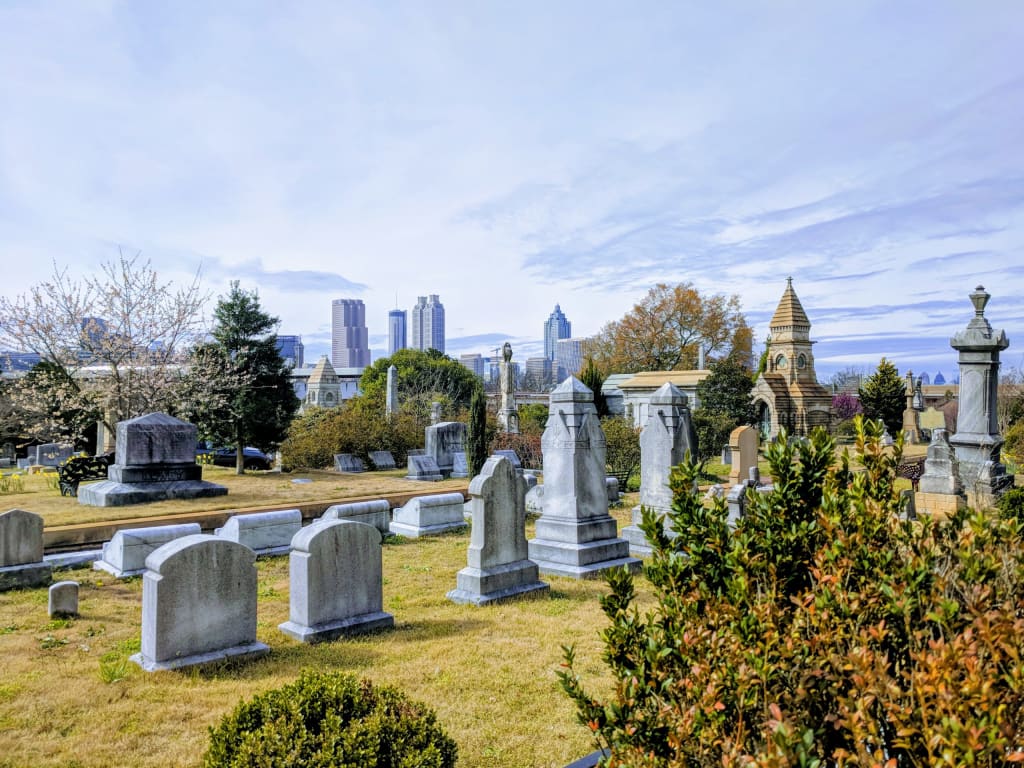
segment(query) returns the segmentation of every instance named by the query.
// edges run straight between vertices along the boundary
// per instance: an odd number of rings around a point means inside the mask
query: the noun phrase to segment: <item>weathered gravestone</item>
[[[751,467],[756,467],[758,463],[758,431],[752,426],[741,426],[731,431],[729,439],[729,449],[731,457],[731,468],[729,476],[729,484],[733,485],[743,482],[748,478]]]
[[[542,439],[544,481],[543,512],[535,526],[536,538],[528,542],[529,558],[538,564],[541,572],[580,578],[597,577],[605,570],[624,566],[635,570],[640,567],[640,560],[629,556],[629,543],[624,539],[616,537],[617,523],[608,513],[608,499],[605,481],[606,445],[594,404],[592,391],[571,375],[550,394],[550,413]]]
[[[453,453],[453,462],[451,474],[451,478],[465,478],[469,476],[469,468],[466,453],[462,451],[457,451]]]
[[[299,509],[291,509],[255,513],[234,515],[227,520],[224,526],[216,531],[217,536],[240,543],[250,548],[258,555],[276,555],[288,553],[292,539],[302,527],[302,515]]]
[[[79,583],[75,581],[60,581],[50,586],[48,593],[48,615],[55,618],[64,617],[73,617],[78,615],[79,605]]]
[[[129,505],[168,499],[212,497],[227,494],[227,488],[201,480],[202,467],[195,463],[197,428],[193,425],[162,413],[154,413],[117,423],[117,442],[115,463],[108,468],[108,480],[78,488],[78,501],[82,504],[101,507]]]
[[[466,425],[461,422],[440,422],[425,428],[425,455],[433,458],[443,476],[448,478],[452,474],[455,452],[465,452]]]
[[[47,443],[36,447],[34,464],[42,466],[56,467],[71,457],[74,453],[74,446],[66,443]]]
[[[606,477],[605,481],[607,497],[609,504],[617,504],[620,498],[619,487],[619,480],[615,477]]]
[[[651,555],[651,546],[640,526],[643,507],[647,507],[657,515],[666,515],[672,510],[673,496],[669,483],[672,468],[683,461],[686,455],[697,456],[697,440],[685,394],[670,382],[666,382],[651,396],[648,412],[648,420],[640,436],[641,466],[640,504],[631,511],[631,525],[623,529],[622,535],[629,543],[631,554],[641,556]],[[670,536],[674,535],[667,518],[663,528]]]
[[[462,493],[448,493],[411,498],[403,507],[395,509],[389,531],[394,534],[414,538],[462,530],[466,527],[463,511],[464,499]]]
[[[365,472],[365,466],[361,459],[352,454],[336,454],[334,457],[336,471],[350,473],[360,473]]]
[[[436,462],[431,456],[410,454],[408,457],[408,471],[405,479],[420,481],[438,481],[444,479]]]
[[[396,463],[391,451],[372,451],[369,455],[370,460],[376,470],[380,471],[396,469]]]
[[[165,544],[184,537],[201,533],[201,528],[198,522],[181,524],[117,530],[109,542],[103,546],[101,558],[93,563],[93,569],[108,572],[118,578],[125,578],[142,574],[146,569],[146,558],[153,552]]]
[[[295,535],[291,543],[290,566],[290,619],[278,626],[283,633],[303,642],[329,641],[341,636],[368,632],[394,626],[393,616],[382,611],[382,566],[381,535],[374,527],[347,520],[321,520],[313,523]]]
[[[335,505],[328,507],[320,518],[324,520],[345,520],[367,524],[373,526],[382,534],[387,534],[389,530],[391,511],[390,503],[385,499]]]
[[[948,517],[966,506],[967,502],[960,476],[959,465],[956,454],[950,443],[948,432],[944,429],[933,429],[924,466],[924,471],[918,483],[918,492],[915,499],[915,509],[917,513]]]
[[[501,450],[497,450],[493,452],[493,456],[500,456],[504,457],[510,461],[514,469],[518,472],[522,472],[523,468],[520,460],[515,450],[509,449],[505,449]]]
[[[34,587],[47,584],[51,581],[52,567],[43,561],[43,520],[41,516],[19,509],[14,509],[0,514],[0,591],[26,587]]]
[[[178,539],[159,548],[146,558],[147,570],[143,579],[141,652],[130,658],[147,671],[183,668],[231,658],[262,656],[270,651],[268,646],[256,640],[257,606],[257,576],[254,552],[244,545],[211,535],[197,534]]]
[[[550,586],[538,580],[538,566],[528,559],[528,547],[525,535],[525,502],[526,482],[517,473],[506,457],[491,456],[479,474],[470,483],[472,530],[467,559],[469,564],[457,574],[457,586],[446,595],[453,602],[480,605],[548,590]]]

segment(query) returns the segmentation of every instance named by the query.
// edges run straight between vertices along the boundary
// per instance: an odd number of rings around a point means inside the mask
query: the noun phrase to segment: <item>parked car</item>
[[[212,456],[210,463],[220,466],[235,467],[237,459],[235,447],[224,447],[212,448],[201,444],[197,446],[196,455],[197,461],[202,462],[200,457],[205,455]],[[246,446],[243,450],[244,468],[248,470],[269,470],[273,463],[269,456],[255,447]]]

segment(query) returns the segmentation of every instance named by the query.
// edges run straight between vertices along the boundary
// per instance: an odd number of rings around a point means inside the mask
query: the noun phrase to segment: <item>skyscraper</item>
[[[440,303],[438,295],[434,294],[427,297],[419,296],[415,307],[411,310],[412,318],[412,324],[410,347],[426,351],[432,348],[444,353],[445,347],[445,314],[443,305]]]
[[[399,350],[403,349],[407,347],[407,312],[404,310],[396,309],[389,311],[388,318],[389,336],[388,353],[389,357]]]
[[[332,350],[331,361],[334,368],[360,368],[370,365],[370,351],[368,345],[368,333],[365,323],[365,308],[362,300],[354,299],[337,299],[332,302]]]
[[[295,335],[277,335],[277,348],[283,359],[293,368],[302,368],[304,365],[304,346],[301,340],[301,336]]]
[[[544,324],[544,356],[549,360],[556,360],[557,340],[569,338],[571,334],[571,323],[561,311],[560,306],[556,304],[554,310]]]

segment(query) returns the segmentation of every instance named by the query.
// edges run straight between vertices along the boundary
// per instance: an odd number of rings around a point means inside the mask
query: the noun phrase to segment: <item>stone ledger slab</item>
[[[339,637],[389,628],[394,625],[393,615],[382,611],[382,568],[381,535],[374,527],[348,520],[321,520],[313,523],[295,535],[291,543],[290,568],[290,620],[279,625],[280,631],[300,641],[308,643],[333,640]]]
[[[262,557],[289,553],[292,539],[302,527],[302,515],[299,509],[289,509],[247,514],[235,515],[228,519],[223,527],[215,532],[218,536],[243,544]]]
[[[370,460],[377,471],[394,470],[397,466],[394,457],[390,451],[372,451],[369,455]]]
[[[117,530],[109,542],[103,546],[101,558],[93,563],[93,569],[105,571],[120,579],[143,574],[146,569],[146,558],[157,549],[167,543],[187,536],[202,533],[199,523],[182,524]]]
[[[410,454],[408,457],[408,472],[405,479],[420,481],[438,481],[444,479],[442,474],[435,460],[431,456]]]
[[[466,524],[463,514],[464,499],[461,493],[448,493],[429,496],[415,497],[409,500],[405,506],[395,509],[390,528],[391,533],[412,538],[446,533],[466,529]]]
[[[336,471],[348,473],[362,473],[366,471],[365,465],[360,458],[352,454],[336,454],[334,457]]]
[[[322,520],[347,520],[371,525],[382,534],[387,534],[389,530],[391,511],[390,503],[385,499],[334,505],[328,508],[321,517]]]

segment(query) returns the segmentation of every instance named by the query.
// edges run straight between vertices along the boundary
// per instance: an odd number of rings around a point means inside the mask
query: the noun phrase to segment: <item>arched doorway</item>
[[[761,443],[768,441],[771,435],[771,412],[767,402],[761,401],[756,404],[758,419],[758,425]]]

